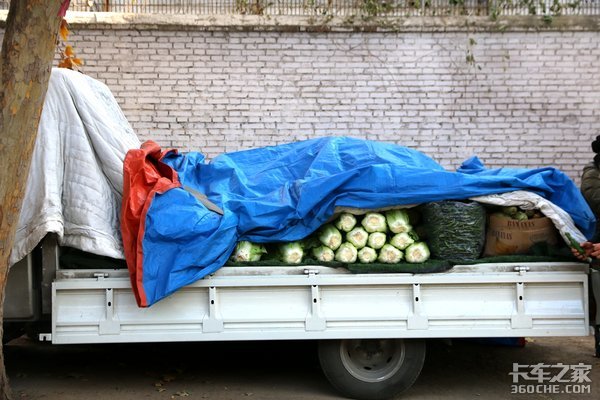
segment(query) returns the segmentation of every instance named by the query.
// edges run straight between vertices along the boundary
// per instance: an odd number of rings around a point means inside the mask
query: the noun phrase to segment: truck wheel
[[[386,339],[345,339],[341,340],[326,340],[320,341],[318,350],[321,367],[326,377],[335,388],[345,396],[361,400],[376,400],[389,399],[410,388],[420,373],[424,363],[426,348],[425,341],[421,340]]]

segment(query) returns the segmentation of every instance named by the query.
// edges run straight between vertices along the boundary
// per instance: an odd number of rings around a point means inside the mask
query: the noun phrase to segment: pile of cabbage
[[[403,209],[381,212],[368,212],[363,215],[356,215],[349,213],[342,213],[333,221],[324,225],[316,232],[305,240],[274,245],[274,250],[267,250],[267,246],[246,241],[239,242],[231,257],[232,262],[246,262],[259,261],[263,259],[273,259],[290,264],[299,264],[306,260],[321,262],[362,263],[366,264],[373,263],[395,264],[403,262],[414,263],[422,263],[428,260],[430,256],[430,251],[426,243],[421,240],[411,224],[408,211]]]

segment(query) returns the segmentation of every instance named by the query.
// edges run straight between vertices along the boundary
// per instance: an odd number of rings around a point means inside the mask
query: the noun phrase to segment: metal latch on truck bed
[[[514,271],[519,273],[519,275],[523,275],[530,270],[530,267],[524,266],[516,266],[515,268],[514,266]]]
[[[314,275],[312,276],[319,274],[320,271],[315,269],[304,269],[303,273],[306,275]]]

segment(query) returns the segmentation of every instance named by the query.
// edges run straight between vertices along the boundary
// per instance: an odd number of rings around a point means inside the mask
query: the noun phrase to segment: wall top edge
[[[511,31],[600,31],[600,16],[558,16],[544,19],[540,16],[510,16],[500,17],[494,20],[486,16],[416,17],[374,17],[370,18],[354,17],[307,16],[209,15],[141,14],[88,12],[67,12],[67,20],[72,28],[102,28],[121,29],[166,30],[193,30],[266,31],[349,32],[447,32],[458,31],[463,32],[494,31],[498,32]],[[0,27],[4,28],[8,12],[7,10],[0,10]]]

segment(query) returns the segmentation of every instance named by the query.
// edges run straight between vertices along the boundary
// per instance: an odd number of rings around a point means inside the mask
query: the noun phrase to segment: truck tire
[[[322,370],[329,381],[339,392],[348,397],[360,400],[380,400],[392,398],[411,387],[419,375],[424,363],[426,349],[425,340],[383,339],[344,339],[342,340],[324,340],[319,342],[319,358]]]

